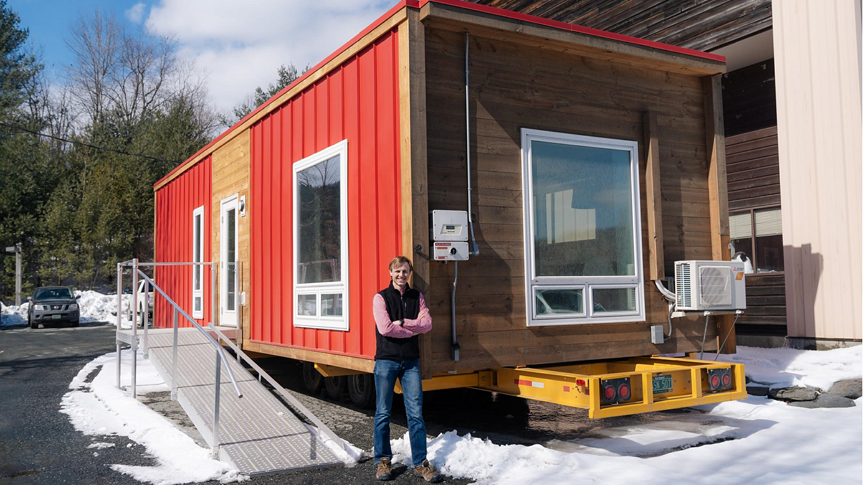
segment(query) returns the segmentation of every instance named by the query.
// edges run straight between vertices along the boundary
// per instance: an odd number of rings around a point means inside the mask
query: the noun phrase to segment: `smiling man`
[[[377,345],[374,371],[376,395],[376,407],[374,433],[374,452],[377,465],[376,477],[379,481],[392,479],[390,433],[391,412],[395,381],[398,377],[401,384],[407,417],[414,473],[433,483],[441,481],[441,476],[427,460],[426,429],[422,414],[423,395],[419,365],[419,350],[418,335],[426,333],[432,328],[432,320],[422,293],[409,287],[408,280],[412,271],[412,265],[409,259],[399,255],[389,263],[391,284],[374,296],[373,311],[376,324],[376,339]]]

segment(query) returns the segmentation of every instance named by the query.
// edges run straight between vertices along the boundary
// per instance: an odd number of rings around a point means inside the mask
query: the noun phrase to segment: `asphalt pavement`
[[[139,482],[110,468],[115,464],[146,466],[155,464],[143,447],[124,437],[113,436],[114,447],[96,450],[86,448],[100,438],[78,433],[60,409],[61,400],[74,376],[90,361],[114,349],[114,326],[98,323],[82,323],[80,328],[52,328],[0,327],[0,484],[135,484]],[[313,412],[337,433],[357,446],[369,450],[372,445],[373,412],[359,409],[344,401],[308,395],[302,387],[298,364],[286,359],[264,359],[267,368]],[[372,459],[350,468],[338,466],[255,477],[245,484],[357,484],[374,482],[375,465]],[[170,401],[166,393],[154,396],[142,396],[141,400],[173,421],[195,438],[200,439],[177,404]],[[401,465],[395,469],[396,479],[392,483],[425,483]],[[392,437],[399,437],[406,432],[403,408],[396,406]],[[448,479],[445,483],[462,484],[471,481]]]

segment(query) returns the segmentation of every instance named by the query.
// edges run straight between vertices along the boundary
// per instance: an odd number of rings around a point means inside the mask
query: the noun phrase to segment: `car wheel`
[[[81,320],[77,319],[73,321],[72,321],[70,325],[72,327],[79,327],[80,325],[80,321]]]
[[[28,316],[28,323],[31,329],[38,329],[39,324],[32,319],[33,318]]]
[[[337,401],[341,401],[346,389],[346,376],[337,376],[331,377],[324,378],[324,385],[328,396],[332,399]]]
[[[347,376],[348,393],[353,403],[357,406],[363,409],[374,409],[376,397],[373,375],[369,374],[356,374]]]
[[[303,382],[306,389],[315,396],[320,391],[323,385],[323,376],[314,368],[314,364],[309,362],[302,362],[302,368]]]

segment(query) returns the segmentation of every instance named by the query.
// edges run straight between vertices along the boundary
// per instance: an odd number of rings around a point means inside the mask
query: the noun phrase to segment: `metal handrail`
[[[233,386],[239,399],[243,397],[233,373],[230,367],[222,347],[216,340],[175,302],[148,276],[140,270],[138,266],[168,266],[189,264],[194,265],[210,265],[212,278],[211,285],[211,299],[215,298],[215,264],[198,262],[194,263],[138,263],[137,258],[117,264],[118,276],[117,280],[118,296],[116,345],[117,349],[117,387],[121,388],[121,341],[119,337],[122,319],[122,267],[127,266],[133,267],[133,293],[132,298],[133,310],[133,337],[130,343],[133,355],[131,375],[132,393],[133,398],[137,397],[136,381],[137,367],[137,318],[134,317],[137,313],[137,296],[138,276],[143,277],[145,281],[161,294],[174,309],[173,314],[173,352],[171,397],[176,400],[177,394],[177,359],[178,337],[178,313],[191,323],[216,349],[215,389],[213,430],[211,456],[218,459],[220,443],[219,438],[221,367],[224,365]],[[148,350],[147,333],[148,324],[147,319],[148,310],[143,311],[145,358]],[[214,312],[215,305],[213,300],[211,307]]]
[[[247,363],[285,399],[302,413],[325,434],[336,443],[341,445],[345,451],[350,452],[347,443],[339,437],[304,406],[293,396],[289,393],[276,381],[256,363],[249,357],[225,335],[218,329],[210,323],[209,330],[213,332],[231,348],[236,354],[238,358],[242,358]]]

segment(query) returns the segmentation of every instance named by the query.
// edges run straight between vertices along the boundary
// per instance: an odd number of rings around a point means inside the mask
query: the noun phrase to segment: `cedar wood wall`
[[[666,323],[667,305],[648,279],[644,286],[648,321],[644,323],[605,324],[526,328],[525,313],[520,136],[521,127],[638,141],[639,146],[644,276],[648,278],[648,250],[645,191],[643,113],[648,110],[658,114],[665,268],[671,276],[675,259],[711,259],[704,97],[701,78],[637,67],[472,35],[470,44],[471,147],[474,222],[480,255],[460,265],[456,308],[461,360],[456,364],[450,360],[452,264],[431,263],[427,300],[435,320],[431,336],[432,372],[550,363],[692,351],[700,348],[704,320],[674,320],[674,336],[658,347],[650,343],[649,325]],[[464,33],[426,27],[425,37],[428,144],[428,209],[466,209],[464,87]],[[713,324],[708,331],[708,348],[715,348]]]

